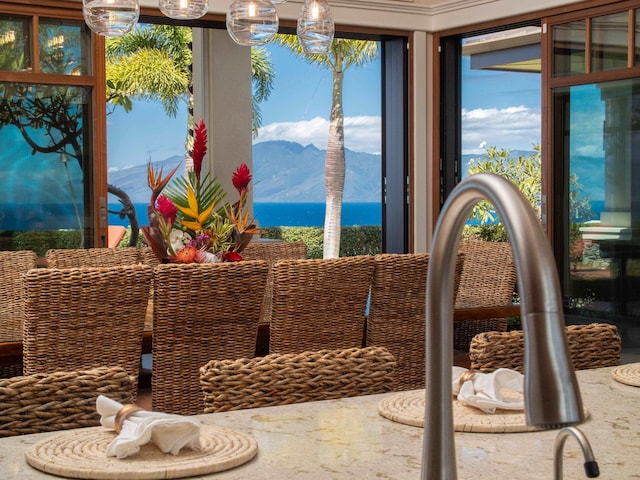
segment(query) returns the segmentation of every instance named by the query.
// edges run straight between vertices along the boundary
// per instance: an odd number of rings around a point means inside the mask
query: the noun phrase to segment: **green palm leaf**
[[[189,209],[188,190],[190,185],[192,186],[196,197],[200,212],[204,211],[210,208],[219,213],[224,211],[224,200],[226,193],[222,188],[216,177],[211,177],[208,173],[198,182],[194,172],[189,170],[187,177],[177,177],[164,189],[163,194],[169,198],[178,206],[184,209]],[[189,217],[183,214],[183,218],[188,221],[195,221],[199,219],[193,217]],[[207,225],[211,222],[203,222]]]

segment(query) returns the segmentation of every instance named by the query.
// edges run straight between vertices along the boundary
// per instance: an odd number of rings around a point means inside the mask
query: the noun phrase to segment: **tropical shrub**
[[[493,173],[508,179],[516,185],[531,205],[539,218],[541,209],[541,162],[540,145],[534,145],[535,153],[528,156],[519,155],[513,158],[509,150],[492,147],[488,148],[484,157],[480,160],[471,160],[468,167],[469,176],[479,173]],[[479,223],[478,228],[473,229],[474,236],[484,240],[505,241],[507,237],[504,225],[499,221],[499,217],[493,206],[485,200],[476,204],[472,210],[471,219]]]
[[[474,160],[470,161],[468,168],[469,175],[480,173],[493,173],[505,177],[514,183],[529,202],[540,220],[541,213],[541,151],[540,144],[535,144],[532,155],[512,157],[509,150],[492,147],[488,148],[484,157],[480,161]],[[490,241],[507,241],[506,231],[495,210],[491,204],[485,201],[476,203],[470,218],[479,224],[465,226],[464,236]],[[594,217],[590,204],[590,198],[583,195],[583,187],[579,182],[576,174],[572,173],[569,178],[569,196],[570,242],[572,246],[579,246],[581,236],[579,229],[580,225]],[[575,262],[580,258],[579,248],[572,248],[571,260]]]
[[[383,252],[381,243],[382,235],[382,231],[380,226],[354,226],[352,227],[342,227],[341,231],[340,252],[340,256],[351,256],[368,254],[372,255]],[[302,241],[306,243],[307,247],[307,254],[309,258],[323,258],[323,227],[263,227],[261,230],[261,237],[279,239],[286,241]]]

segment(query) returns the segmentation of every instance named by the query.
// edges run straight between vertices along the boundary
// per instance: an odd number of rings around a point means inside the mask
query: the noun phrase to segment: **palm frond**
[[[106,73],[109,92],[117,92],[117,96],[150,101],[160,102],[169,116],[176,116],[179,101],[187,101],[187,93],[189,81],[175,65],[172,59],[164,52],[157,50],[140,50],[133,54],[121,57],[114,61],[107,64]]]
[[[178,177],[165,188],[163,192],[176,206],[185,217],[187,222],[200,222],[202,227],[206,227],[207,225],[202,216],[202,212],[206,212],[205,218],[209,218],[214,210],[218,212],[224,212],[225,206],[223,202],[226,194],[216,177],[212,177],[207,173],[198,184],[194,171],[189,171],[186,177]],[[189,225],[185,224],[189,228],[196,230]],[[197,204],[196,208],[193,207]]]

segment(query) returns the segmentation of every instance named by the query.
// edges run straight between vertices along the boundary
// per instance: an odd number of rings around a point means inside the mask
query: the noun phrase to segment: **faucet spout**
[[[453,361],[453,294],[455,261],[462,231],[474,205],[482,199],[493,205],[503,221],[511,243],[516,264],[521,311],[525,342],[525,407],[527,424],[547,428],[558,428],[582,422],[584,418],[581,397],[569,355],[564,326],[564,318],[557,269],[548,241],[532,208],[517,188],[509,180],[494,174],[477,174],[466,179],[456,186],[446,201],[437,223],[433,239],[427,280],[426,355],[426,390],[425,421],[421,478],[427,480],[457,478],[453,432],[451,369]]]

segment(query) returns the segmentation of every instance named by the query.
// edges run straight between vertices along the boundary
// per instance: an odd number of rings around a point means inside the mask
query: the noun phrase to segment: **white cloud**
[[[533,145],[540,142],[541,130],[541,116],[539,110],[521,106],[514,106],[501,109],[486,109],[462,110],[462,154],[483,154],[488,146],[513,150],[531,150]]]
[[[260,128],[258,136],[254,141],[256,143],[260,142],[281,140],[295,142],[305,146],[311,144],[322,150],[326,150],[329,127],[329,120],[320,117],[316,117],[310,120],[295,122],[275,122]],[[355,117],[345,117],[344,122],[344,131],[345,147],[353,151],[377,154],[381,153],[381,117],[365,116],[357,116]]]
[[[462,146],[463,154],[484,154],[488,145],[513,150],[531,150],[533,145],[540,142],[540,128],[541,122],[540,111],[522,106],[499,109],[478,109],[462,111],[462,123],[463,131]],[[295,122],[277,122],[261,127],[255,142],[278,140],[290,141],[306,145],[312,144],[321,149],[326,149],[329,126],[328,119],[317,117],[310,120]],[[355,151],[379,154],[381,150],[381,117],[358,116],[344,118],[346,148]]]
[[[125,165],[117,166],[119,165],[113,166],[109,166],[107,171],[110,172],[115,172],[117,171],[135,167],[141,164],[127,164],[129,165]]]

